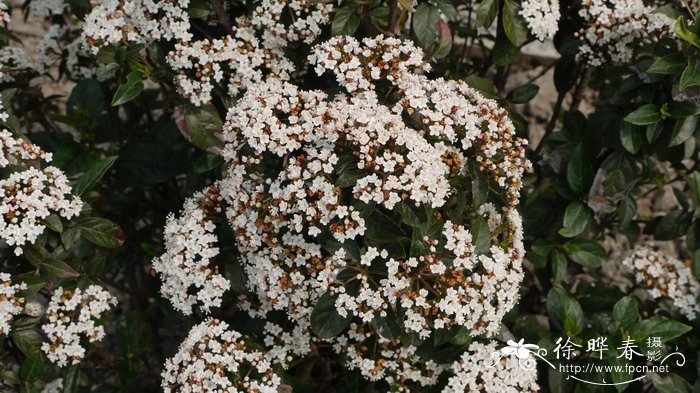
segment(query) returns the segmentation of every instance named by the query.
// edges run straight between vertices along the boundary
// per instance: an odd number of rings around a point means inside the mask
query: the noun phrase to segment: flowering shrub
[[[0,390],[28,392],[486,392],[690,391],[698,386],[700,263],[700,175],[696,143],[700,105],[700,33],[695,2],[512,0],[348,1],[266,0],[251,3],[222,0],[31,0],[0,2],[0,357]]]

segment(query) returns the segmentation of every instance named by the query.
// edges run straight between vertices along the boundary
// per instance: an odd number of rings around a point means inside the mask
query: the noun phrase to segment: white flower
[[[274,372],[270,365],[270,362],[262,352],[249,348],[238,332],[228,329],[228,324],[214,319],[210,319],[194,326],[176,354],[166,361],[162,377],[162,386],[165,392],[244,392],[277,393],[281,380]]]
[[[80,342],[85,339],[92,343],[102,340],[105,334],[104,327],[100,324],[100,320],[105,312],[117,304],[116,299],[107,291],[96,285],[91,285],[83,291],[79,289],[72,290],[65,290],[60,287],[54,291],[46,311],[48,321],[42,325],[42,329],[47,336],[48,342],[43,343],[42,348],[48,359],[59,367],[63,367],[70,364],[77,364],[84,358],[86,350]]]
[[[700,306],[697,302],[697,298],[700,293],[700,284],[694,277],[690,268],[679,260],[654,249],[653,244],[649,246],[637,246],[629,257],[623,260],[623,264],[632,269],[638,284],[647,289],[653,298],[665,297],[669,298],[674,306],[678,308],[683,315],[692,321],[700,312]]]
[[[536,38],[542,41],[553,38],[558,29],[558,24],[560,17],[559,4],[559,0],[524,0],[520,12],[527,24],[529,29]]]
[[[7,335],[10,331],[10,322],[14,316],[19,314],[22,310],[23,298],[17,297],[17,292],[27,288],[26,284],[22,283],[12,285],[10,274],[0,272],[0,335]]]
[[[82,208],[82,201],[78,198],[70,195],[72,190],[64,173],[54,166],[47,166],[41,170],[41,161],[50,161],[51,155],[44,152],[36,146],[20,139],[16,139],[6,130],[0,130],[0,168],[10,165],[21,164],[30,168],[21,171],[12,173],[6,178],[0,180],[0,239],[4,240],[8,245],[15,248],[15,254],[21,255],[23,245],[34,242],[44,231],[45,225],[40,221],[52,214],[57,214],[64,218],[68,219],[79,214]]]
[[[457,362],[452,365],[453,376],[449,379],[447,386],[443,389],[442,393],[464,393],[468,392],[497,393],[513,393],[536,392],[540,390],[537,381],[537,369],[531,365],[525,365],[521,358],[515,356],[493,357],[498,351],[496,342],[485,343],[473,342]]]

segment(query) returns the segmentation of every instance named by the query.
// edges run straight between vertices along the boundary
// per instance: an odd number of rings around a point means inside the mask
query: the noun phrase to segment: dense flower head
[[[311,42],[320,34],[322,26],[329,22],[332,5],[322,1],[288,0],[264,0],[249,14],[236,19],[232,34],[219,39],[205,39],[192,42],[188,41],[178,42],[168,56],[169,65],[177,71],[176,82],[181,94],[197,106],[211,101],[212,92],[219,83],[225,82],[228,94],[234,96],[245,89],[270,77],[288,79],[294,68],[292,64],[285,56],[284,51],[290,43],[296,41]],[[283,23],[282,15],[291,16],[292,22]]]
[[[315,48],[310,60],[320,74],[330,70],[350,94],[331,97],[321,91],[305,91],[275,78],[252,86],[228,113],[223,134],[227,173],[217,185],[217,206],[229,220],[249,292],[239,298],[239,306],[255,317],[264,317],[274,311],[284,311],[294,333],[288,336],[274,323],[265,327],[266,343],[274,361],[284,365],[290,355],[303,355],[315,340],[309,326],[312,312],[321,298],[331,296],[338,314],[353,320],[347,330],[329,341],[337,352],[347,354],[349,367],[358,368],[367,379],[433,385],[445,366],[418,356],[415,346],[405,345],[398,337],[403,333],[425,340],[437,330],[465,328],[471,336],[496,334],[504,314],[516,304],[522,273],[522,231],[517,206],[522,174],[530,165],[524,157],[524,142],[517,137],[505,111],[462,82],[426,78],[422,51],[408,42],[380,36],[360,43],[349,37],[337,37]],[[156,261],[156,270],[181,275],[184,260],[203,272],[215,272],[215,236],[207,234],[207,199],[198,194],[187,203],[180,220],[169,219],[166,231],[166,254]],[[224,288],[212,275],[200,274],[210,282],[205,284],[175,286],[164,273],[164,291],[178,309],[189,311],[194,303],[191,297],[217,299],[209,304],[220,305],[221,291],[209,291],[206,286]],[[396,337],[379,335],[374,326],[389,315],[400,315]],[[379,99],[378,88],[386,81],[394,87],[390,100]],[[470,184],[481,181],[485,191],[477,195]],[[194,230],[201,232],[195,240],[188,241]]]
[[[186,0],[101,0],[86,17],[83,32],[84,41],[92,48],[94,53],[104,46],[122,43],[135,43],[146,44],[158,40],[170,40],[187,41],[191,39],[193,35],[189,32],[190,23],[187,11],[190,1]]]
[[[4,178],[0,178],[0,238],[15,249],[17,256],[22,253],[21,246],[35,241],[44,230],[46,226],[40,221],[52,214],[57,214],[67,219],[79,215],[83,203],[79,198],[70,196],[71,188],[64,173],[54,166],[42,166],[42,162],[50,162],[52,156],[36,146],[15,137],[7,130],[1,130],[0,135],[0,169],[15,164],[20,169],[11,173]]]
[[[188,336],[173,357],[166,360],[162,384],[164,392],[240,392],[277,393],[281,381],[280,377],[276,375],[264,353],[246,343],[240,333],[230,330],[227,323],[214,319],[210,319],[193,327]]]
[[[0,335],[7,335],[10,331],[10,322],[14,316],[22,312],[22,304],[24,303],[24,299],[17,296],[17,292],[26,289],[26,284],[22,283],[12,284],[10,274],[0,272]]]
[[[490,342],[486,343],[474,342],[452,366],[453,376],[449,379],[448,384],[442,393],[515,393],[538,392],[540,388],[537,384],[537,368],[531,354],[526,360],[513,355],[505,355],[498,352],[498,342]]]
[[[649,246],[637,246],[633,251],[631,255],[624,260],[623,264],[632,269],[637,283],[648,290],[650,295],[654,298],[669,298],[682,314],[692,321],[700,312],[700,306],[697,299],[700,294],[700,284],[694,277],[690,268],[681,261]]]
[[[635,50],[640,43],[653,41],[673,30],[675,20],[661,13],[657,12],[651,7],[646,5],[640,0],[621,0],[617,1],[605,0],[588,0],[583,3],[578,15],[583,19],[585,27],[580,30],[577,35],[581,41],[579,48],[579,56],[585,60],[589,65],[595,67],[609,62],[616,63],[622,63],[629,62],[632,58]]]
[[[522,2],[522,8],[519,12],[525,20],[532,34],[538,39],[542,41],[553,38],[558,29],[558,23],[561,16],[559,8],[559,0],[526,0]]]
[[[174,307],[185,314],[191,314],[193,305],[198,303],[203,311],[208,312],[211,307],[220,307],[222,294],[230,288],[230,282],[218,273],[218,268],[213,263],[213,259],[220,253],[216,245],[218,238],[214,232],[215,226],[207,217],[221,211],[218,186],[214,185],[188,199],[179,218],[169,215],[165,228],[165,254],[153,261],[154,270],[162,275],[163,283],[161,290],[162,295],[171,300]],[[192,290],[196,291],[196,296],[191,295]]]
[[[85,341],[92,343],[102,340],[106,334],[100,320],[109,309],[117,304],[117,300],[108,291],[97,285],[91,285],[85,289],[65,290],[60,287],[55,290],[46,310],[48,320],[42,325],[42,329],[47,336],[48,342],[43,343],[42,348],[48,359],[60,367],[72,364],[78,364],[84,357],[86,352]]]

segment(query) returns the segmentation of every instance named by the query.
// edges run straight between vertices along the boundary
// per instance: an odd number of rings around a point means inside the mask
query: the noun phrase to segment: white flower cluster
[[[300,41],[310,43],[321,33],[321,27],[329,22],[332,4],[321,1],[291,0],[264,0],[257,5],[250,14],[236,18],[231,34],[224,37],[193,41],[187,11],[189,0],[102,0],[86,18],[83,34],[84,40],[95,53],[103,46],[125,42],[146,44],[158,40],[176,40],[175,48],[167,55],[168,63],[177,73],[175,81],[181,94],[197,106],[210,101],[213,90],[221,83],[225,83],[229,94],[233,97],[249,86],[260,82],[269,76],[287,79],[294,70],[293,64],[286,58],[284,52],[290,42]]]
[[[83,44],[84,40],[81,36],[82,22],[63,16],[69,5],[63,0],[34,0],[29,3],[29,10],[35,17],[44,19],[49,27],[37,44],[35,56],[29,56],[24,47],[8,45],[0,48],[0,64],[6,71],[0,75],[0,81],[5,82],[14,81],[18,75],[45,76],[60,67],[62,72],[72,78],[77,79],[96,78],[102,81],[112,74],[103,72],[104,65],[96,65],[92,51]]]
[[[71,188],[64,173],[54,166],[41,167],[42,162],[50,162],[52,156],[44,152],[38,147],[23,140],[14,138],[8,130],[0,130],[0,169],[10,165],[20,165],[28,168],[14,173],[0,180],[0,239],[4,240],[9,246],[15,247],[15,254],[20,256],[22,252],[21,245],[34,242],[39,235],[44,231],[45,225],[40,221],[53,213],[68,219],[79,214],[82,207],[82,202],[79,198],[70,196]]]
[[[65,290],[60,287],[56,289],[48,304],[47,311],[48,321],[41,326],[49,341],[42,344],[42,349],[50,361],[61,367],[71,364],[77,364],[84,358],[86,350],[82,341],[86,340],[91,343],[102,340],[105,334],[104,328],[100,323],[100,319],[106,311],[117,304],[117,300],[106,290],[97,285],[91,285],[84,290],[77,289],[73,290]]]
[[[553,38],[558,30],[558,23],[561,16],[559,8],[559,0],[523,0],[520,14],[525,20],[529,29],[534,36],[541,41]]]
[[[239,17],[233,29],[233,34],[220,39],[178,42],[168,57],[168,61],[172,68],[180,73],[175,77],[180,93],[196,105],[200,105],[211,100],[212,91],[222,80],[227,83],[228,94],[232,96],[270,76],[287,80],[294,69],[293,64],[285,57],[284,52],[290,42],[296,41],[311,42],[321,33],[321,26],[329,22],[332,5],[321,1],[291,0],[263,0],[253,11],[251,15]],[[291,20],[287,25],[281,21],[290,16]]]
[[[633,57],[635,49],[639,43],[652,41],[672,31],[676,20],[656,11],[651,7],[647,6],[640,0],[586,0],[578,14],[583,18],[586,27],[581,29],[577,34],[581,42],[579,49],[579,55],[591,66],[596,67],[608,62],[617,63],[629,62]]]
[[[58,378],[48,383],[42,388],[41,393],[62,393],[63,391],[63,380],[62,378]]]
[[[678,259],[668,256],[652,247],[644,246],[637,246],[629,257],[622,263],[632,269],[636,280],[640,285],[647,289],[653,298],[665,297],[670,299],[674,306],[678,308],[683,315],[692,321],[700,312],[700,306],[697,300],[700,293],[700,284],[693,276],[691,269]]]
[[[211,215],[221,211],[217,184],[187,200],[179,219],[172,214],[168,217],[165,229],[165,254],[153,261],[154,270],[162,275],[163,284],[161,290],[162,295],[171,300],[174,307],[187,315],[191,315],[193,305],[198,304],[203,311],[209,312],[211,307],[220,307],[222,294],[230,288],[230,282],[218,273],[218,267],[213,264],[213,259],[219,254],[219,250],[215,245],[219,238],[214,234],[215,224],[207,218]],[[196,291],[196,295],[191,295],[190,291]]]
[[[514,355],[499,357],[497,342],[481,343],[474,341],[463,354],[460,360],[452,365],[453,376],[449,379],[448,384],[441,393],[515,393],[538,392],[536,365],[532,356],[523,360]]]
[[[26,289],[26,284],[22,283],[13,285],[9,274],[0,272],[0,335],[7,335],[10,331],[10,322],[15,315],[19,314],[22,310],[22,306],[24,299],[16,296],[17,292]]]
[[[374,325],[389,315],[402,315],[398,322],[402,331],[425,339],[437,330],[466,327],[472,336],[496,334],[503,316],[517,302],[523,255],[521,220],[516,210],[522,175],[529,166],[524,149],[525,142],[515,137],[514,129],[504,110],[460,81],[431,80],[420,73],[428,69],[421,50],[402,40],[380,37],[359,42],[349,37],[336,37],[316,48],[310,58],[319,73],[331,71],[351,95],[332,98],[320,91],[306,91],[275,79],[251,86],[228,114],[223,133],[228,172],[216,186],[218,205],[232,227],[251,295],[240,297],[240,306],[254,317],[264,317],[272,311],[284,311],[291,324],[284,329],[270,322],[264,328],[271,361],[285,365],[291,356],[307,354],[315,339],[310,330],[310,315],[323,294],[333,295],[338,314],[353,316],[350,328],[330,341],[337,352],[347,354],[350,367],[359,369],[366,378],[397,383],[434,384],[445,366],[419,358],[414,347],[378,334]],[[181,275],[183,260],[205,272],[213,272],[209,259],[216,255],[206,213],[212,212],[200,194],[187,202],[181,220],[169,219],[166,237],[166,255],[157,260],[158,271]],[[459,183],[451,180],[473,177],[469,169],[484,173],[497,197],[479,208],[469,203],[456,215],[449,210],[456,198],[471,198],[471,190],[457,189]],[[193,296],[219,300],[223,292],[205,289],[207,284],[173,286],[164,273],[164,285],[176,309],[191,310]],[[378,222],[401,220],[412,255],[380,240],[387,234]],[[374,83],[385,82],[394,86],[395,102],[381,102]],[[484,223],[488,236],[478,241],[470,230],[473,219]],[[192,232],[199,233],[198,239],[189,241]],[[222,289],[219,281],[210,283]]]
[[[165,393],[176,392],[238,392],[277,393],[281,380],[274,372],[264,353],[250,348],[238,332],[228,329],[228,324],[214,319],[210,319],[200,324],[194,326],[176,354],[165,362],[162,385]]]
[[[4,22],[9,23],[11,20],[10,16],[9,7],[5,3],[4,1],[0,1],[0,20]]]
[[[96,54],[100,47],[126,42],[147,44],[154,41],[163,40],[189,41],[192,37],[189,18],[187,11],[190,1],[186,0],[100,0],[98,3],[86,17],[83,32],[83,38]]]
[[[29,9],[32,14],[40,18],[47,18],[53,15],[61,15],[65,11],[68,6],[65,0],[31,0],[29,3]]]

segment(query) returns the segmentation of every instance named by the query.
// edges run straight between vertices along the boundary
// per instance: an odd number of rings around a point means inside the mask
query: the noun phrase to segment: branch
[[[215,13],[220,24],[225,30],[227,34],[233,34],[233,29],[231,22],[230,24],[229,18],[224,8],[223,0],[210,0],[210,3]]]

